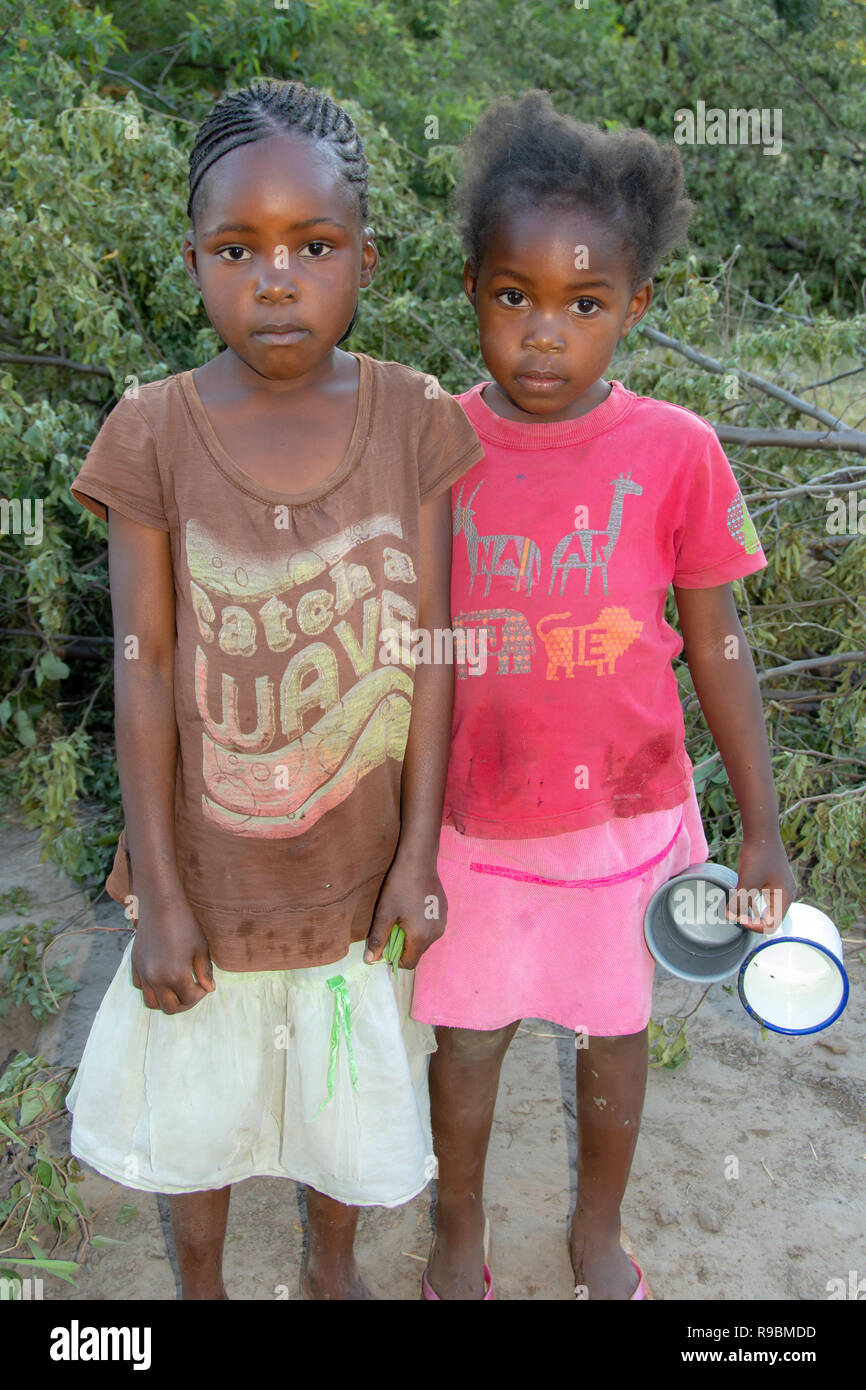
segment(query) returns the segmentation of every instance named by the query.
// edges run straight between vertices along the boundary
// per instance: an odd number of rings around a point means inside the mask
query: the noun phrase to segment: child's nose
[[[525,346],[535,348],[541,351],[549,351],[563,348],[565,344],[564,336],[554,320],[547,318],[540,318],[533,321],[530,325],[524,341]]]
[[[257,289],[257,296],[280,299],[285,298],[296,298],[298,294],[297,278],[287,255],[279,255],[279,251],[272,259],[264,261],[260,270]]]

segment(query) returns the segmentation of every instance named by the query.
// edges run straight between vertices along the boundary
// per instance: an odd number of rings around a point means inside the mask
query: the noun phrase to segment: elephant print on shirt
[[[517,610],[493,609],[457,614],[453,620],[453,628],[487,628],[487,651],[497,653],[497,674],[502,675],[531,673],[531,658],[537,648],[527,618]],[[467,678],[466,661],[457,662],[457,679]]]

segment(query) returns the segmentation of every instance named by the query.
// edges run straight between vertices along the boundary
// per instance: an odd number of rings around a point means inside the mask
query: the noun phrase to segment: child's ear
[[[362,251],[362,262],[359,283],[361,287],[367,287],[372,281],[379,264],[379,254],[373,238],[373,227],[366,227],[363,234]]]
[[[477,281],[478,277],[471,260],[466,259],[463,270],[463,280],[464,290],[471,304],[476,308],[476,303]]]
[[[189,230],[186,235],[183,243],[182,254],[185,268],[194,285],[199,289],[201,288],[197,267],[196,252],[193,232]]]
[[[651,304],[653,296],[653,284],[651,278],[640,283],[633,294],[619,337],[623,337],[643,318]]]

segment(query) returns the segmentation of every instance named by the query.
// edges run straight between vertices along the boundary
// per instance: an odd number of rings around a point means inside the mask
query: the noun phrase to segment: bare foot
[[[440,1211],[437,1217],[436,1234],[425,1273],[429,1284],[441,1300],[482,1301],[485,1295],[483,1238],[484,1224],[483,1212],[479,1213],[468,1213],[463,1219],[446,1221]]]
[[[301,1264],[299,1280],[300,1295],[303,1299],[315,1301],[324,1300],[375,1300],[375,1296],[365,1284],[353,1259],[348,1266],[328,1270],[322,1264],[314,1268],[306,1255]]]
[[[586,1288],[589,1300],[630,1300],[638,1285],[639,1278],[628,1256],[619,1243],[619,1236],[603,1236],[594,1232],[585,1234],[576,1233],[573,1226],[570,1243],[571,1261],[575,1276],[575,1284]]]

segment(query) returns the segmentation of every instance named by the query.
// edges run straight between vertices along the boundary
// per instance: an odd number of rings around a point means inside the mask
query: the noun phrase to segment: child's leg
[[[181,1279],[183,1300],[221,1300],[227,1298],[222,1276],[222,1260],[231,1190],[231,1186],[220,1189],[170,1195],[170,1204],[173,1234]]]
[[[375,1298],[361,1279],[354,1259],[354,1239],[360,1208],[343,1204],[307,1186],[306,1201],[308,1224],[308,1241],[301,1268],[301,1290],[305,1297],[317,1300],[367,1300]]]
[[[616,1037],[590,1037],[588,1047],[577,1050],[577,1119],[578,1139],[577,1204],[570,1231],[571,1258],[577,1284],[587,1286],[589,1299],[629,1299],[638,1282],[630,1261],[620,1245],[620,1206],[627,1184],[640,1123],[648,1068],[648,1041],[646,1028],[641,1033]]]
[[[428,1280],[441,1299],[482,1299],[484,1294],[482,1243],[484,1220],[482,1195],[484,1171],[502,1062],[520,1021],[490,1032],[440,1027],[436,1029],[438,1051],[431,1056],[429,1076],[432,1127],[438,1166],[435,1240],[428,1269]]]

